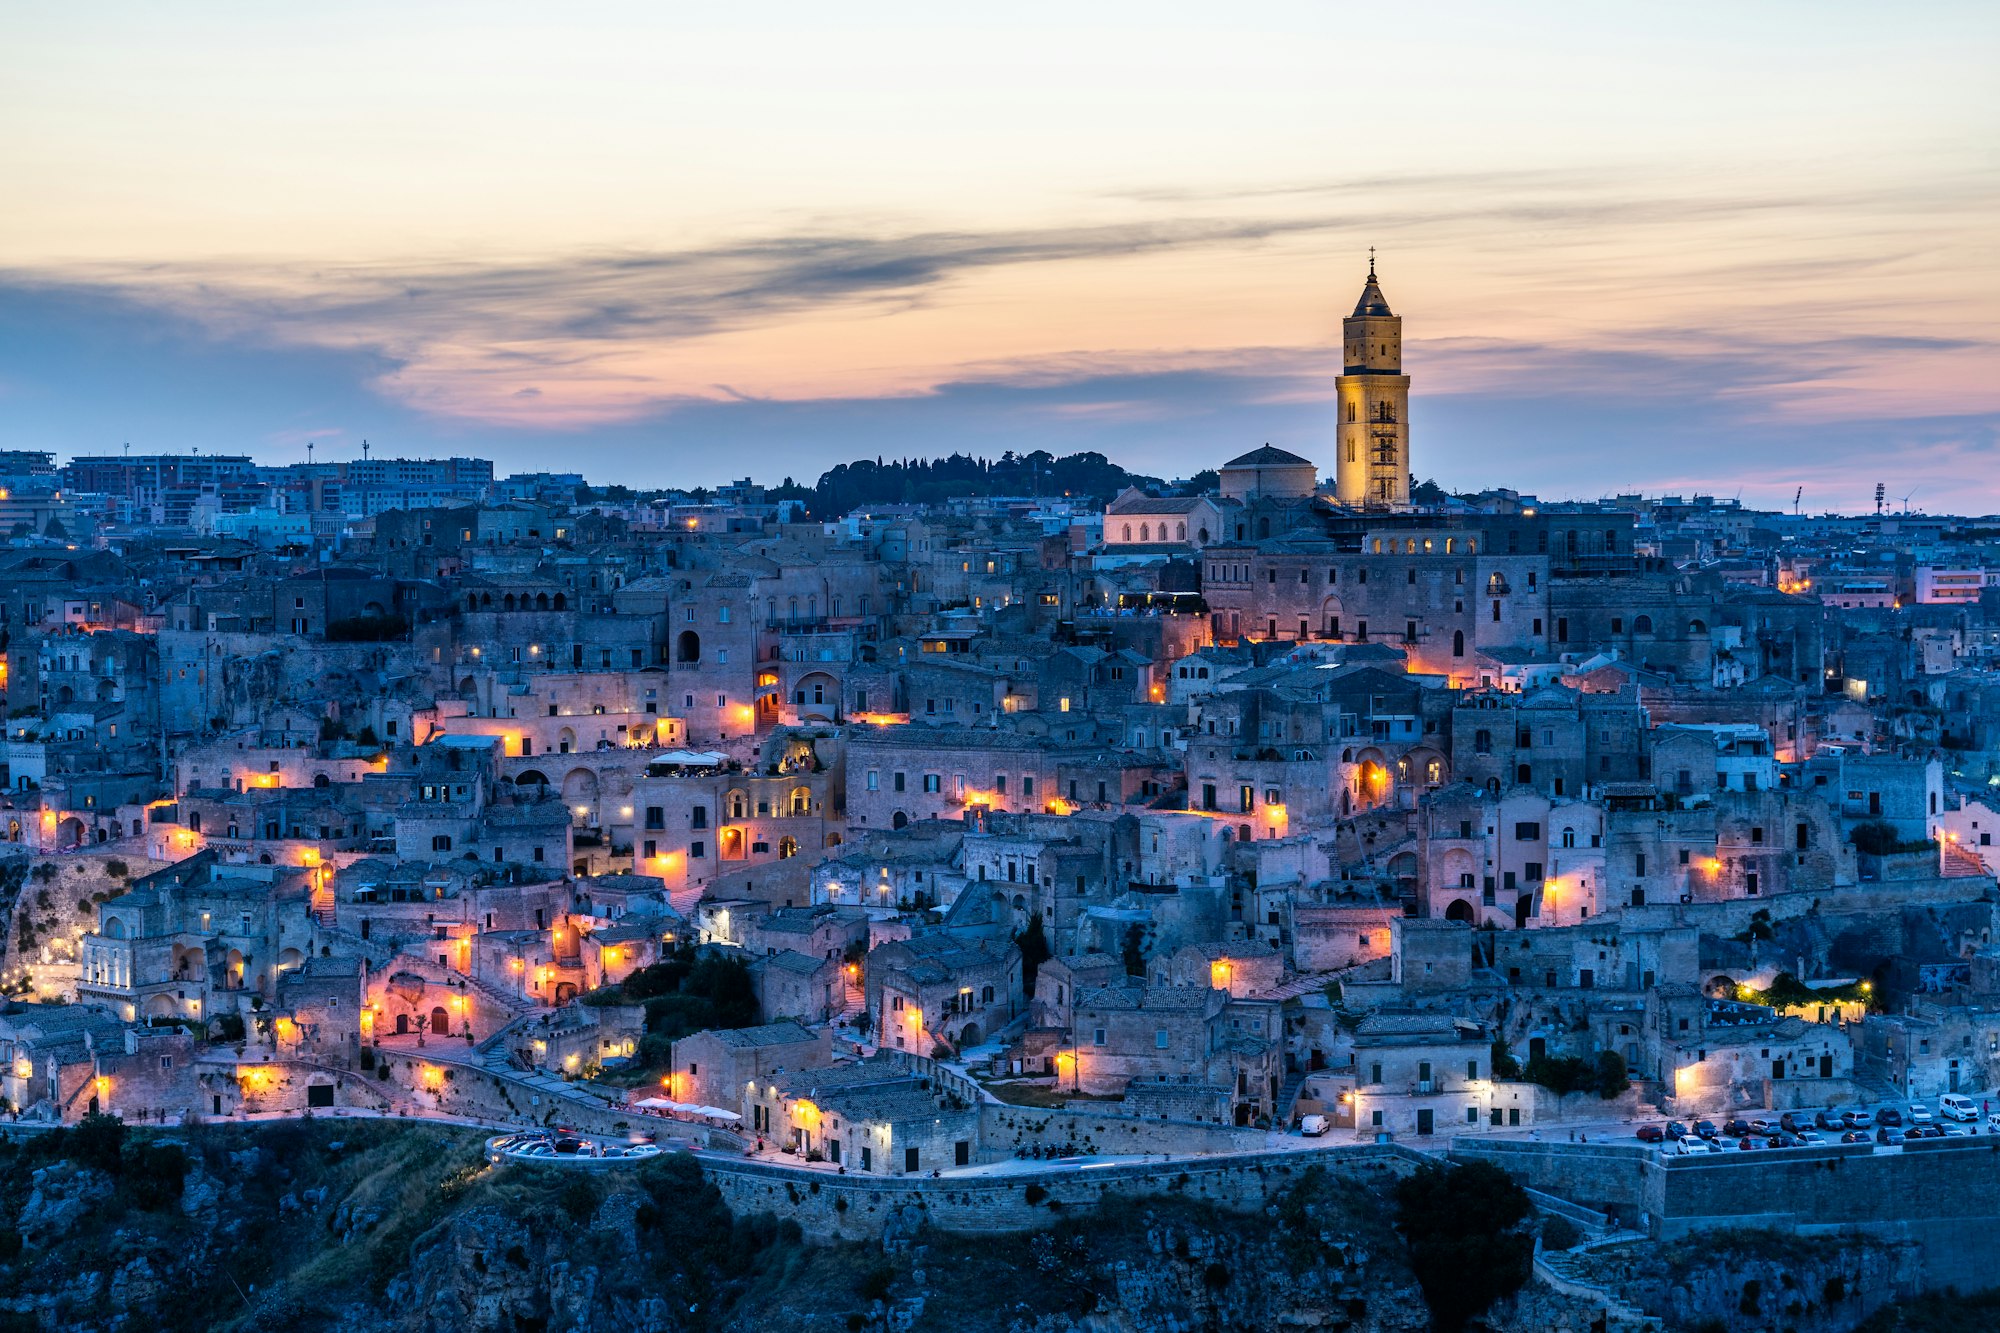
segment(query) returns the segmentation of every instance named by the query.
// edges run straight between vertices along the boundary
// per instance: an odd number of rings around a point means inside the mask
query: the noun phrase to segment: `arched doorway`
[[[444,1006],[437,1006],[432,1009],[429,1019],[430,1030],[434,1035],[445,1036],[450,1035],[451,1027],[450,1017]]]
[[[597,774],[587,769],[574,769],[566,775],[563,784],[563,796],[577,822],[588,822],[596,813],[600,797],[600,783]]]
[[[698,663],[701,659],[701,645],[698,633],[692,630],[687,630],[678,635],[676,657],[680,663]]]
[[[407,1035],[410,1030],[410,1019],[408,1014],[400,1013],[396,1016],[394,1028],[396,1035]]]
[[[1475,919],[1473,909],[1469,901],[1461,898],[1452,900],[1447,907],[1445,915],[1445,920],[1457,922],[1470,923]]]

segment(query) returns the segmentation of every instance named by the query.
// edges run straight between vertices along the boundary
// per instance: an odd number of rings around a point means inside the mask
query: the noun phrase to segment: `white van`
[[[1979,1117],[1978,1107],[1968,1097],[1958,1094],[1945,1094],[1938,1099],[1939,1113],[1944,1118],[1964,1122],[1976,1121]]]
[[[1325,1135],[1330,1127],[1326,1116],[1319,1114],[1307,1114],[1300,1119],[1299,1132],[1305,1137],[1317,1137]]]

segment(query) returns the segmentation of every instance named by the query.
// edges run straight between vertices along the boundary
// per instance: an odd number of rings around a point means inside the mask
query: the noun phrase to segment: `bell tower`
[[[1337,433],[1336,494],[1341,504],[1372,509],[1403,508],[1409,505],[1410,463],[1408,428],[1409,377],[1400,371],[1401,319],[1393,314],[1378,284],[1372,246],[1368,276],[1354,313],[1343,321],[1344,371],[1336,380],[1338,422]]]

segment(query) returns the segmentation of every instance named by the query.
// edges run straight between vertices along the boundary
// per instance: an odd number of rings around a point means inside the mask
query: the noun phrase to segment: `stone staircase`
[[[1984,876],[1988,873],[1984,864],[1976,852],[1956,842],[1948,841],[1941,844],[1940,877],[1945,878]]]
[[[1280,1125],[1289,1124],[1295,1106],[1307,1075],[1301,1071],[1294,1071],[1289,1073],[1284,1083],[1277,1094],[1274,1121]]]
[[[1604,1311],[1605,1318],[1601,1327],[1608,1333],[1660,1333],[1666,1326],[1661,1318],[1649,1315],[1609,1288],[1599,1284],[1586,1275],[1582,1255],[1592,1249],[1648,1239],[1643,1232],[1615,1231],[1566,1251],[1538,1250],[1534,1260],[1535,1277],[1559,1292],[1591,1303]]]
[[[1863,1105],[1904,1101],[1904,1094],[1888,1077],[1879,1071],[1857,1064],[1850,1080]]]

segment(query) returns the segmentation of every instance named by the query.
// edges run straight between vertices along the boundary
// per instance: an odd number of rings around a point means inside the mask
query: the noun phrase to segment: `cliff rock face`
[[[1593,1252],[1579,1275],[1618,1294],[1672,1328],[1717,1328],[1746,1333],[1780,1327],[1798,1333],[1846,1333],[1876,1310],[1914,1296],[1919,1289],[1922,1261],[1914,1246],[1856,1237],[1808,1239],[1765,1231],[1730,1231],[1665,1246],[1638,1243]]]
[[[20,1142],[0,1139],[0,1333],[113,1333],[278,1330],[288,1333],[722,1333],[780,1328],[798,1333],[1222,1333],[1314,1329],[1337,1333],[1424,1333],[1432,1323],[1381,1183],[1306,1170],[1259,1213],[1239,1213],[1180,1196],[1106,1200],[1094,1210],[1051,1211],[1047,1229],[1025,1234],[949,1234],[928,1228],[917,1208],[900,1215],[893,1243],[806,1245],[796,1223],[769,1215],[733,1216],[692,1158],[670,1155],[625,1171],[486,1163],[479,1134],[391,1123],[277,1123],[147,1140],[108,1122]],[[1750,1236],[1719,1250],[1714,1237],[1686,1251],[1643,1246],[1593,1255],[1587,1277],[1666,1317],[1667,1327],[1827,1333],[1850,1327],[1905,1286],[1912,1257],[1896,1247]],[[1583,1332],[1601,1325],[1587,1297],[1532,1286],[1473,1325],[1490,1333]]]

